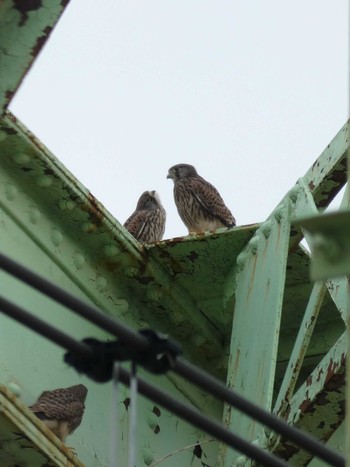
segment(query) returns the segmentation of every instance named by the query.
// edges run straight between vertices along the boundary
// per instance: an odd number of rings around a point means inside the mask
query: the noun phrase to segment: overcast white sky
[[[131,213],[143,190],[157,189],[168,214],[165,238],[187,234],[186,229],[177,214],[172,195],[173,182],[166,179],[168,167],[181,162],[192,163],[202,175],[218,188],[240,225],[264,220],[283,196],[305,172],[339,130],[348,117],[348,2],[344,0],[178,0],[174,1],[156,0],[141,1],[121,0],[72,0],[11,105],[11,109],[104,205],[122,224]]]

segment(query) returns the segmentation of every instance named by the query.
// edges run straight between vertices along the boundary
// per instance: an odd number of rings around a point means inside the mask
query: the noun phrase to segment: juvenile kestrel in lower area
[[[162,205],[159,197],[156,191],[145,191],[139,199],[134,213],[128,218],[124,224],[124,227],[141,243],[152,243],[161,240],[164,234],[165,229],[166,213]]]
[[[174,197],[178,212],[188,231],[197,233],[207,231],[212,231],[224,227],[232,227],[236,225],[236,221],[231,212],[227,207],[216,188],[198,174],[196,170],[192,165],[186,164],[179,164],[170,168],[167,177],[173,179],[174,183]]]
[[[44,391],[40,396],[35,404],[29,407],[38,418],[63,442],[67,436],[71,434],[81,423],[85,407],[84,403],[88,392],[87,388],[84,385],[80,384],[71,387],[52,390],[53,391]]]

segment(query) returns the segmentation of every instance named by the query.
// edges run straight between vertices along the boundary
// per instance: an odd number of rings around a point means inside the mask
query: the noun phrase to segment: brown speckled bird
[[[80,384],[71,387],[52,390],[53,391],[44,391],[40,396],[35,404],[29,407],[38,418],[63,442],[67,436],[71,434],[81,424],[85,406],[84,404],[88,390],[84,385]]]
[[[140,243],[147,244],[161,240],[164,234],[165,229],[166,213],[162,205],[159,197],[156,191],[145,191],[139,199],[134,213],[128,218],[124,224],[124,226]]]
[[[190,233],[194,232],[197,233],[207,231],[212,231],[224,227],[232,227],[236,225],[235,219],[223,200],[216,188],[198,174],[196,170],[192,165],[186,164],[179,164],[170,168],[167,177],[174,180],[174,197],[178,212],[182,220]]]

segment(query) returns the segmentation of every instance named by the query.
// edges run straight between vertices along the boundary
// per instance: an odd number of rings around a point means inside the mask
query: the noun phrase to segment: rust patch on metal
[[[122,402],[124,405],[126,410],[128,410],[128,409],[130,405],[130,398],[127,398],[122,401]]]
[[[98,227],[100,227],[102,223],[104,218],[103,213],[97,200],[92,194],[93,193],[89,192],[88,198],[86,204],[81,205],[81,209],[88,214],[90,222]]]
[[[310,189],[312,192],[315,188],[315,186],[312,180],[311,183],[310,181],[308,185]]]
[[[236,355],[233,367],[233,368],[235,375],[238,369],[239,362],[240,356],[240,349],[238,349]]]
[[[117,270],[121,267],[121,262],[119,261],[105,261],[104,263],[103,261],[103,266],[108,270],[106,271],[113,272]]]
[[[45,43],[48,37],[52,31],[54,29],[50,26],[47,26],[43,31],[43,35],[38,38],[36,42],[31,51],[31,55],[32,57],[36,57]]]
[[[297,453],[299,452],[299,448],[292,444],[287,444],[283,439],[281,443],[284,449],[283,452],[283,459],[288,460]]]
[[[345,356],[343,353],[340,360],[343,362],[330,360],[327,370],[323,372],[322,380],[325,380],[322,390],[310,400],[308,391],[306,392],[305,399],[299,407],[302,413],[296,425],[310,433],[322,442],[326,442],[338,428],[345,418]],[[292,465],[307,465],[312,458],[311,454],[307,453],[285,439],[283,439],[275,452],[282,458],[290,461]],[[332,415],[331,420],[327,417],[327,410],[332,411]]]
[[[32,11],[36,11],[42,7],[42,0],[13,0],[14,8],[18,11],[20,12],[21,16],[20,22],[17,24],[21,27],[24,26],[28,19],[28,12]]]
[[[12,136],[17,134],[16,130],[13,129],[13,128],[2,126],[1,129],[3,131],[9,136]]]
[[[157,434],[160,432],[160,426],[158,425],[157,424],[154,430],[154,433]]]
[[[303,413],[305,413],[310,405],[311,404],[311,400],[308,398],[304,400],[299,406],[300,411]]]
[[[154,279],[153,277],[147,276],[138,276],[140,277],[135,276],[135,278],[139,283],[143,285],[147,285],[153,281]]]
[[[195,262],[198,258],[199,257],[198,253],[193,250],[186,256],[191,262]]]
[[[9,102],[10,102],[15,94],[15,91],[13,90],[7,90],[5,93],[5,97],[8,103]]]
[[[194,456],[195,456],[200,459],[202,458],[203,452],[203,451],[200,444],[199,443],[198,441],[195,447],[194,446],[193,452]]]
[[[319,372],[318,373],[316,381],[319,382],[321,379],[322,374],[323,376],[323,368],[320,368]]]

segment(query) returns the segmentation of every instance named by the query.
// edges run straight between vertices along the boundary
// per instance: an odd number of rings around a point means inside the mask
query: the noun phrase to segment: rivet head
[[[34,207],[32,207],[29,211],[28,215],[29,217],[30,222],[35,225],[36,224],[39,222],[42,216],[41,212],[36,208]]]
[[[73,261],[75,266],[78,270],[82,268],[85,262],[86,261],[84,256],[83,255],[79,253],[75,253],[73,257]]]
[[[154,457],[153,454],[150,449],[146,449],[148,448],[144,449],[143,448],[142,455],[142,459],[145,465],[152,465],[150,464],[154,461]]]
[[[199,347],[203,345],[205,343],[206,339],[203,335],[199,334],[194,334],[191,340],[191,342],[195,345],[193,346]]]
[[[185,317],[184,317],[183,313],[182,313],[178,311],[173,311],[172,314],[172,318],[175,324],[178,325],[184,322],[185,321]]]
[[[268,220],[264,222],[261,227],[261,231],[266,239],[270,236],[271,230],[271,220]]]
[[[137,276],[139,272],[138,268],[134,267],[127,267],[126,269],[125,267],[124,273],[126,277],[132,278]]]
[[[96,224],[89,222],[84,222],[81,224],[81,228],[84,233],[92,233],[96,231],[97,229],[97,228]]]
[[[258,246],[260,239],[258,235],[255,235],[249,242],[249,246],[250,252],[254,255],[256,254]]]
[[[298,197],[299,189],[296,185],[294,188],[292,188],[289,192],[289,196],[292,202],[294,203],[296,202]]]
[[[238,256],[236,262],[241,271],[242,270],[246,261],[247,257],[247,253],[245,252],[241,252]]]
[[[156,302],[160,301],[161,298],[163,294],[162,291],[161,287],[154,286],[152,287],[148,287],[147,290],[147,296],[149,300],[156,301]]]
[[[115,256],[116,256],[119,254],[120,250],[117,245],[113,244],[106,244],[105,246],[104,244],[103,250],[106,256],[110,257]]]
[[[53,181],[53,180],[50,176],[44,175],[43,176],[37,177],[36,182],[37,185],[42,188],[46,188],[52,185]]]
[[[54,246],[58,247],[62,242],[63,238],[63,236],[57,229],[53,229],[51,233],[51,240],[54,245]]]
[[[101,276],[97,276],[96,280],[96,284],[98,291],[102,292],[106,290],[108,288],[108,284],[107,280],[103,277]]]
[[[6,184],[5,191],[5,195],[7,199],[7,200],[12,201],[15,199],[18,192],[18,190],[16,186],[11,184]]]
[[[278,206],[273,213],[274,217],[278,223],[280,223],[283,217],[284,208],[283,204],[279,206]]]
[[[21,397],[22,393],[22,389],[21,388],[18,384],[14,382],[10,382],[7,386],[10,391],[13,392],[16,397]]]
[[[29,155],[25,153],[18,153],[13,156],[13,161],[19,165],[27,164],[31,159]]]
[[[129,304],[127,300],[123,298],[118,298],[117,300],[113,299],[114,304],[118,307],[118,312],[122,314],[124,314],[128,312],[129,308]],[[139,327],[145,327],[149,326],[148,322]]]
[[[75,208],[76,204],[74,201],[70,200],[68,200],[62,199],[58,201],[58,206],[61,210],[66,211],[71,211]]]

